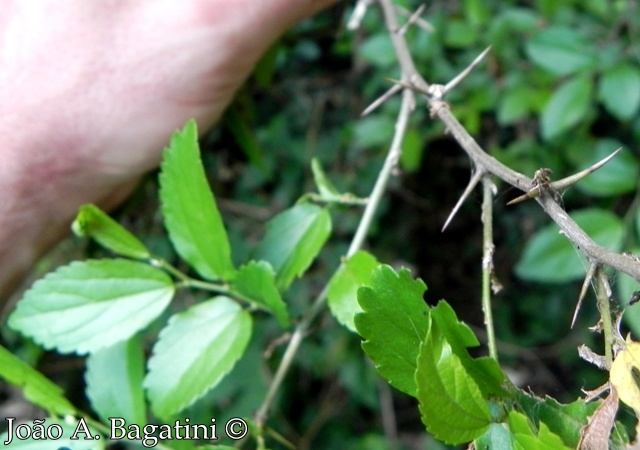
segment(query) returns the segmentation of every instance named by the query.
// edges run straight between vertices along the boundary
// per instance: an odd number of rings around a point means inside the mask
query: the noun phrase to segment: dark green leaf
[[[240,112],[239,108],[236,104],[232,104],[225,113],[224,118],[224,123],[231,133],[239,146],[253,165],[266,173],[266,167],[264,153],[252,129]]]
[[[437,325],[432,320],[427,335],[420,348],[415,377],[422,421],[431,435],[448,444],[460,444],[474,440],[486,432],[491,424],[491,412],[478,386],[471,375],[467,371]]]
[[[629,120],[635,115],[640,105],[640,71],[637,67],[622,63],[609,69],[602,74],[599,85],[599,98],[607,110],[616,117],[621,120]]]
[[[122,259],[76,262],[58,269],[35,283],[26,293],[9,319],[10,327],[30,337],[46,348],[57,348],[61,353],[74,352],[81,354],[95,351],[126,339],[145,327],[162,313],[173,297],[174,286],[170,277],[162,271],[143,263]]]
[[[364,312],[355,316],[355,325],[358,332],[363,338],[362,348],[373,361],[379,374],[385,378],[391,385],[404,392],[415,397],[417,393],[414,376],[421,341],[427,334],[429,309],[422,298],[427,286],[420,280],[413,280],[410,273],[406,268],[396,273],[390,266],[380,265],[371,274],[370,287],[361,287],[358,291],[358,300]]]
[[[227,280],[233,277],[235,271],[231,259],[231,251],[225,228],[214,198],[207,181],[199,152],[197,127],[194,121],[189,121],[182,130],[174,133],[169,146],[164,153],[160,176],[160,196],[165,224],[172,242],[180,256],[192,266],[203,277],[210,280]]]
[[[85,236],[93,238],[102,246],[117,254],[128,257],[138,259],[147,259],[151,255],[142,242],[127,230],[93,204],[86,204],[80,207],[78,214],[72,225],[73,232],[79,236]]]
[[[637,188],[639,164],[636,156],[631,151],[623,151],[598,170],[579,182],[576,186],[583,191],[594,196],[615,196],[634,191]],[[591,152],[590,156],[582,161],[581,165],[587,167],[603,159],[621,146],[619,142],[609,139],[602,139],[596,145],[595,150]]]
[[[593,67],[596,62],[594,47],[575,30],[564,26],[552,26],[538,33],[527,43],[526,48],[528,55],[537,65],[558,76],[564,76]]]
[[[537,433],[532,429],[526,416],[513,410],[509,415],[508,424],[514,440],[514,448],[525,450],[571,450],[569,447],[565,446],[561,439],[557,435],[553,434],[545,424],[541,423]]]
[[[35,369],[11,353],[5,348],[0,345],[0,377],[10,384],[22,389],[24,397],[33,404],[47,411],[51,414],[60,416],[76,414],[75,407],[66,399],[61,388],[59,387]]]
[[[276,286],[275,273],[270,264],[264,261],[252,261],[239,268],[232,288],[233,292],[236,292],[243,296],[247,297],[256,303],[264,307],[275,315],[282,327],[288,327],[290,323],[290,318],[285,304]]]
[[[331,232],[331,219],[327,210],[312,204],[299,204],[282,212],[268,222],[266,235],[256,250],[256,259],[268,261],[277,273],[276,279],[277,287],[282,291],[286,290],[294,279],[302,275],[311,264],[324,245]]]
[[[587,269],[586,262],[580,258],[579,253],[565,236],[559,233],[559,227],[555,224],[551,224],[539,230],[527,243],[520,259],[516,266],[516,273],[521,278],[534,281],[559,283],[572,281],[584,277]],[[569,214],[576,222],[596,243],[615,251],[619,250],[623,235],[623,226],[621,221],[617,216],[610,212],[594,208],[582,210]]]
[[[109,423],[109,417],[124,418],[127,424],[137,424],[142,426],[147,423],[144,391],[142,387],[145,363],[143,350],[140,338],[135,336],[125,341],[122,341],[93,353],[88,358],[86,364],[85,380],[87,385],[86,392],[93,408],[98,414],[104,423]]]
[[[598,406],[598,402],[587,403],[581,399],[569,404],[560,404],[554,398],[546,397],[544,400],[519,390],[520,394],[518,400],[523,410],[536,426],[540,426],[541,422],[547,425],[550,431],[558,436],[563,440],[564,444],[572,448],[577,448],[578,442],[580,441],[582,428],[587,425],[589,419],[594,413]]]
[[[556,90],[545,106],[541,118],[541,129],[542,135],[545,140],[549,140],[568,130],[585,118],[591,103],[592,96],[593,84],[590,78],[586,76],[578,76],[568,81]]]
[[[382,33],[374,34],[359,46],[359,55],[365,60],[380,67],[386,67],[396,63],[396,58],[392,43],[387,33]]]
[[[535,106],[535,99],[536,93],[529,87],[521,85],[516,86],[507,90],[502,98],[498,107],[498,119],[501,124],[508,125],[513,123],[523,118],[533,110]]]
[[[623,319],[625,323],[631,330],[635,336],[640,335],[640,304],[629,304],[632,297],[633,293],[640,290],[640,283],[633,278],[623,273],[618,273],[617,284],[618,304],[625,308]],[[640,255],[640,247],[634,247],[626,250],[633,255]],[[640,210],[637,214],[636,220],[640,220]]]
[[[144,381],[154,413],[161,418],[166,418],[179,412],[193,403],[216,385],[233,367],[238,359],[242,356],[250,338],[252,326],[252,319],[250,314],[242,309],[237,303],[226,297],[217,297],[211,300],[197,304],[184,311],[173,316],[160,334],[159,340],[154,347],[153,355],[149,363],[149,371]]]
[[[343,325],[352,331],[357,332],[354,321],[355,314],[362,312],[357,297],[357,292],[360,287],[370,282],[370,277],[373,270],[379,263],[374,256],[364,251],[359,251],[341,265],[331,279],[329,284],[328,299],[328,305],[334,317]]]

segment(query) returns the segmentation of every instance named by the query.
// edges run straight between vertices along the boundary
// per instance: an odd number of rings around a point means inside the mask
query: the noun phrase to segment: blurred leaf
[[[414,129],[409,129],[405,134],[402,145],[402,151],[400,159],[400,165],[404,172],[416,172],[421,166],[424,153],[424,139],[418,131]]]
[[[420,280],[413,280],[408,269],[401,269],[397,274],[390,266],[380,265],[371,273],[370,286],[361,287],[358,291],[358,300],[364,312],[355,316],[355,327],[363,339],[362,348],[374,363],[378,373],[397,389],[414,397],[418,394],[415,379],[416,363],[422,339],[426,336],[429,310],[423,299],[423,294],[426,290],[426,285]]]
[[[425,339],[421,344],[415,376],[420,413],[428,432],[438,439],[448,444],[460,444],[474,440],[487,431],[491,421],[491,414],[487,403],[473,377],[469,375],[439,328],[432,321]]]
[[[38,371],[14,355],[1,345],[0,347],[0,377],[8,383],[21,389],[25,398],[33,404],[47,411],[49,414],[62,416],[76,414],[75,408],[65,397],[62,389],[51,381]],[[0,440],[3,443],[6,439]]]
[[[490,20],[492,18],[492,14],[485,0],[465,0],[464,5],[462,9],[464,12],[468,22],[471,26],[477,27],[482,25],[486,25]]]
[[[286,290],[294,279],[300,276],[306,271],[323,247],[331,232],[331,219],[327,210],[312,204],[305,203],[297,205],[282,212],[268,222],[266,235],[256,250],[256,259],[268,261],[276,271],[276,285],[280,291]]]
[[[396,58],[394,49],[390,39],[386,31],[373,35],[360,45],[358,53],[363,59],[381,68],[387,67],[396,64]]]
[[[373,270],[379,264],[375,257],[365,251],[360,250],[342,264],[332,277],[329,283],[328,300],[329,307],[334,317],[343,325],[353,332],[357,332],[354,321],[355,314],[362,312],[357,298],[357,292],[360,287],[370,282],[370,277]]]
[[[377,115],[370,115],[363,118],[356,122],[355,127],[354,145],[359,147],[368,149],[372,147],[387,147],[393,135],[394,126],[394,119],[388,115],[379,114]]]
[[[579,189],[593,196],[616,196],[630,192],[635,191],[638,181],[639,164],[637,158],[629,151],[623,151],[598,170],[587,177],[576,185]],[[580,165],[586,168],[609,155],[614,151],[621,146],[619,142],[609,139],[598,140],[595,149],[591,155]]]
[[[262,261],[251,261],[239,268],[231,290],[249,298],[274,314],[281,326],[285,328],[290,325],[290,317],[285,304],[276,286],[276,279],[275,272],[269,263]]]
[[[86,236],[95,239],[99,244],[117,254],[127,257],[137,259],[146,259],[150,257],[150,253],[141,241],[96,206],[92,204],[85,204],[80,207],[76,218],[72,225],[72,229],[77,236]]]
[[[577,31],[567,27],[554,25],[540,32],[527,42],[526,49],[529,58],[536,64],[559,77],[567,75],[593,67],[596,61],[594,47]]]
[[[640,283],[636,280],[628,275],[620,272],[617,277],[616,287],[618,302],[624,309],[623,319],[625,323],[631,330],[635,336],[640,336],[640,304],[636,304],[630,305],[629,303],[634,292],[640,290]],[[633,247],[624,249],[632,257],[640,257],[640,247]],[[640,220],[640,211],[637,215],[636,220]]]
[[[109,423],[109,417],[123,418],[127,424],[135,424],[143,426],[147,423],[145,397],[142,385],[144,374],[145,360],[141,340],[137,335],[127,340],[119,342],[93,353],[87,359],[85,376],[86,386],[86,394],[91,402],[91,406],[98,414],[104,423]]]
[[[640,105],[640,71],[637,67],[622,63],[608,70],[603,73],[599,83],[598,95],[600,100],[608,111],[617,118],[621,120],[629,120],[636,114]]]
[[[524,450],[536,449],[545,450],[572,450],[564,445],[562,441],[557,435],[553,434],[545,424],[541,423],[537,433],[532,428],[525,415],[515,411],[510,411],[508,419],[508,423],[514,442],[513,448]]]
[[[506,90],[498,106],[498,121],[503,125],[508,125],[516,122],[524,117],[534,109],[536,92],[526,86],[522,85],[518,85]]]
[[[612,364],[610,371],[610,381],[617,391],[620,400],[630,407],[635,411],[640,412],[640,343],[633,341],[627,336],[625,348],[618,353]]]
[[[516,266],[516,272],[519,277],[532,281],[561,283],[576,280],[584,277],[587,269],[586,264],[580,257],[578,252],[564,235],[560,234],[557,224],[551,224],[541,229],[530,238],[526,245],[522,255]],[[570,214],[577,224],[598,244],[615,251],[619,250],[623,236],[623,224],[617,216],[610,212],[594,208],[580,210]]]
[[[549,140],[557,136],[566,131],[584,119],[591,103],[593,85],[591,79],[585,76],[579,76],[568,81],[556,90],[545,106],[540,119],[541,125],[541,132],[544,139]]]
[[[332,200],[340,197],[340,193],[331,182],[326,175],[323,169],[321,164],[317,158],[313,158],[311,162],[312,171],[315,183],[319,193],[323,199]]]
[[[95,351],[126,339],[145,327],[162,313],[173,297],[174,287],[172,280],[165,272],[143,263],[121,259],[74,262],[58,269],[37,282],[26,292],[9,318],[9,326],[32,338],[46,349],[56,348],[61,353],[75,352],[82,354]]]
[[[224,115],[224,123],[234,137],[235,140],[252,164],[266,174],[266,166],[264,153],[252,129],[240,112],[237,105],[233,105],[227,109]]]
[[[242,355],[249,341],[252,327],[252,316],[229,298],[220,296],[208,301],[194,305],[188,309],[171,317],[167,326],[163,329],[153,350],[153,355],[149,362],[149,371],[144,381],[154,413],[160,418],[166,418],[179,412],[196,401],[212,388],[232,369],[236,362]]]
[[[445,45],[456,48],[467,48],[473,45],[478,38],[478,32],[472,27],[470,27],[468,22],[454,19],[447,20],[444,39]]]
[[[203,277],[210,280],[227,280],[233,277],[235,271],[231,258],[231,251],[223,221],[217,208],[215,199],[208,184],[199,151],[197,127],[194,121],[189,121],[182,130],[174,133],[168,148],[164,151],[160,177],[160,196],[165,224],[172,242],[180,256],[186,261]]]

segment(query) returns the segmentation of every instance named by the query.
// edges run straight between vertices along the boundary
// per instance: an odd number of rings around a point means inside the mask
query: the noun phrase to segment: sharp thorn
[[[460,208],[465,201],[481,179],[485,174],[485,170],[477,170],[473,175],[463,193],[449,215],[442,228],[440,232],[444,232]]]
[[[490,50],[492,46],[489,46],[477,57],[459,74],[453,79],[448,83],[447,83],[443,89],[443,95],[449,92],[463,80],[482,60]]]
[[[361,118],[369,114],[373,111],[388,99],[399,91],[404,87],[398,82],[395,84],[381,96],[372,103],[361,113]]]
[[[597,264],[591,263],[591,264],[585,278],[580,291],[578,302],[574,311],[574,312],[571,324],[571,329],[575,324],[576,320],[583,301],[585,297],[589,286],[599,266]]]

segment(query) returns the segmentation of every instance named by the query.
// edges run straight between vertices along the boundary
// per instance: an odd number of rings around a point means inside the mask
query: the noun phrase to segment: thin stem
[[[482,180],[483,186],[482,220],[483,226],[483,248],[482,271],[482,305],[484,316],[484,321],[486,329],[489,352],[490,356],[497,361],[498,357],[495,333],[491,303],[491,280],[493,269],[493,255],[494,251],[493,234],[493,183],[489,175],[485,175]]]
[[[610,302],[610,288],[604,272],[602,268],[598,269],[596,296],[597,296],[597,304],[601,315],[604,338],[605,350],[605,359],[608,367],[610,368],[613,360],[612,351],[612,346],[614,342],[614,328],[611,315]]]
[[[402,140],[405,134],[414,99],[410,90],[406,89],[403,92],[403,99],[397,122],[396,122],[394,138],[383,166],[379,174],[347,253],[347,258],[353,255],[361,248],[381,200],[386,186],[400,156]],[[255,419],[258,426],[263,427],[274,399],[291,365],[301,343],[313,321],[322,310],[326,301],[328,290],[328,284],[314,301],[312,305],[302,318],[294,331],[280,363],[272,380],[264,400],[256,414]]]

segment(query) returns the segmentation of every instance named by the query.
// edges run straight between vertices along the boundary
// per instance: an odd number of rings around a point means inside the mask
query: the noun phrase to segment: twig
[[[493,255],[494,251],[493,234],[493,191],[494,186],[489,176],[486,175],[482,178],[483,186],[482,221],[483,225],[483,247],[482,270],[482,305],[484,316],[484,321],[487,333],[487,338],[489,351],[489,355],[497,361],[498,357],[492,311],[491,298],[491,279],[493,272]]]

